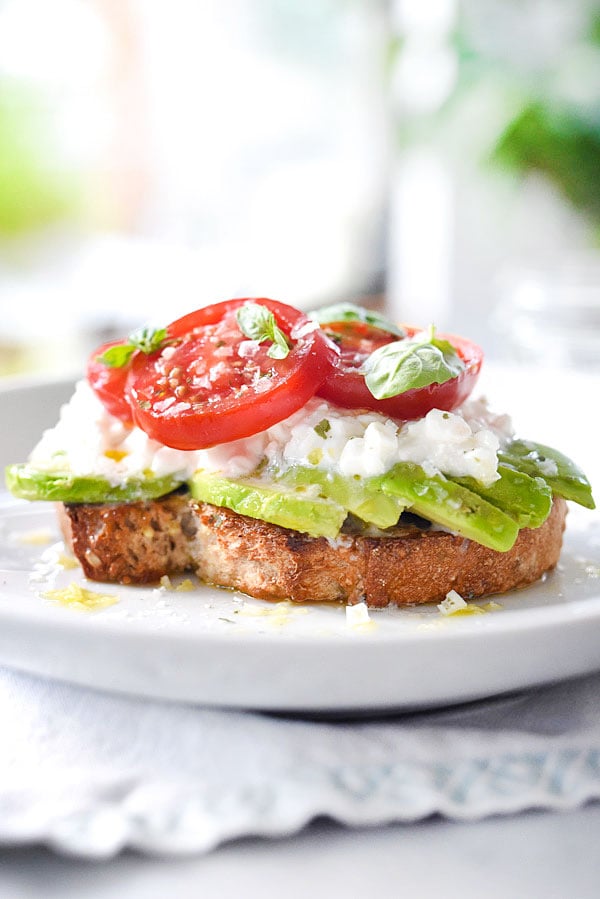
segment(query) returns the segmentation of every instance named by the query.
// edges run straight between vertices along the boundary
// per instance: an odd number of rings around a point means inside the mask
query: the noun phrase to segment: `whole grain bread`
[[[117,505],[67,504],[58,508],[64,536],[89,579],[127,584],[153,583],[165,576],[192,570],[205,583],[237,590],[260,599],[289,599],[296,602],[343,601],[350,604],[364,600],[370,608],[441,601],[452,588],[468,599],[503,592],[532,583],[558,563],[566,517],[566,502],[556,497],[549,519],[538,529],[522,529],[512,549],[503,554],[451,533],[412,526],[395,528],[387,537],[342,533],[337,539],[317,538],[237,514],[225,508],[191,500],[186,494],[173,494],[159,500]]]

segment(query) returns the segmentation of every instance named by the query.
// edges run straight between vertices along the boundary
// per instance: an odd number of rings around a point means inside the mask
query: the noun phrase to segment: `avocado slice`
[[[397,463],[388,474],[382,477],[381,486],[385,492],[398,497],[414,512],[459,534],[492,549],[502,552],[509,550],[517,538],[519,527],[509,515],[467,488],[441,475],[428,476],[420,466],[409,462]]]
[[[302,466],[294,466],[281,472],[274,474],[277,484],[304,485],[317,485],[322,495],[342,506],[351,513],[367,523],[383,529],[396,525],[405,505],[399,498],[383,492],[381,488],[381,477],[360,478],[359,476],[345,477],[339,474]]]
[[[256,478],[229,478],[198,469],[188,483],[191,494],[195,499],[231,509],[237,513],[315,536],[336,537],[346,517],[346,510],[342,505],[321,496],[310,488],[267,484]]]
[[[569,458],[553,448],[527,440],[513,439],[498,454],[499,460],[504,464],[533,477],[541,477],[550,487],[554,493],[590,509],[595,509],[595,504],[591,490],[591,485],[582,470]]]
[[[5,473],[6,485],[13,495],[28,500],[57,501],[71,503],[126,503],[154,499],[172,492],[181,486],[181,481],[171,475],[159,477],[154,476],[131,478],[121,485],[114,486],[107,480],[99,476],[78,476],[66,470],[60,471],[38,469],[27,463],[8,465]]]
[[[520,528],[526,527],[533,528],[539,527],[549,515],[552,505],[552,490],[542,478],[531,476],[500,463],[498,467],[499,478],[487,487],[470,477],[452,477],[451,480],[475,493],[513,518]]]

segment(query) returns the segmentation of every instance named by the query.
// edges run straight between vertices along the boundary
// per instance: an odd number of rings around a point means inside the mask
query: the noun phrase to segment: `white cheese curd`
[[[346,476],[361,474],[365,476],[375,476],[383,474],[391,468],[398,459],[397,451],[398,443],[398,427],[393,421],[384,419],[380,421],[373,421],[368,424],[362,437],[355,437],[347,442],[340,455],[339,462],[339,471]]]
[[[487,485],[498,479],[497,465],[498,437],[492,430],[474,427],[459,414],[433,409],[424,418],[405,424],[400,433],[398,441],[398,458],[402,461],[410,461],[422,465],[427,474],[432,475],[439,471],[451,476],[470,476]]]
[[[464,599],[457,591],[452,589],[447,593],[445,598],[437,607],[441,614],[445,616],[450,616],[468,608],[468,604]]]
[[[384,474],[398,461],[409,461],[422,465],[429,475],[440,472],[453,476],[470,476],[485,484],[490,484],[498,478],[497,454],[500,444],[499,432],[483,425],[487,408],[484,401],[475,407],[450,413],[434,409],[421,419],[401,425],[377,413],[355,413],[335,407],[322,400],[313,399],[299,412],[270,429],[266,452],[269,462],[278,467],[293,465],[310,466],[351,476],[369,477]]]
[[[346,605],[345,611],[346,617],[346,623],[349,628],[358,628],[370,624],[371,620],[368,608],[365,602],[360,602],[353,605]]]
[[[489,409],[487,399],[483,396],[475,398],[468,398],[457,411],[468,421],[472,429],[481,428],[493,431],[498,437],[501,443],[511,438],[514,434],[514,428],[509,414],[498,414]]]
[[[58,424],[46,432],[30,456],[30,462],[40,468],[59,470],[67,468],[77,475],[96,475],[104,477],[113,485],[123,484],[130,477],[150,472],[157,476],[171,475],[184,482],[199,468],[233,477],[250,474],[264,460],[278,469],[299,465],[350,476],[368,477],[384,474],[399,461],[409,461],[422,465],[428,474],[440,472],[453,476],[470,476],[488,485],[497,479],[497,452],[501,441],[511,432],[507,416],[493,416],[484,400],[470,401],[451,414],[433,409],[422,419],[401,424],[374,412],[357,412],[336,407],[319,398],[313,398],[300,410],[267,430],[248,438],[219,445],[205,450],[183,451],[166,447],[150,438],[138,428],[129,428],[107,412],[85,380],[77,385],[72,401],[62,408]]]
[[[122,485],[128,478],[150,472],[157,476],[171,475],[184,482],[199,468],[225,473],[233,477],[247,474],[254,470],[264,456],[265,434],[260,434],[246,440],[235,441],[206,450],[184,451],[167,447],[151,439],[139,427],[129,428],[109,413],[85,380],[76,385],[75,392],[69,403],[62,407],[57,425],[46,431],[29,457],[29,461],[38,468],[57,471],[68,470],[77,476],[101,476],[114,486]]]
[[[117,461],[105,453],[118,454],[122,443],[129,433],[129,429],[117,419],[108,414],[87,383],[81,380],[76,386],[75,392],[69,403],[62,407],[58,424],[53,428],[45,431],[41,439],[30,455],[30,462],[39,468],[53,470],[70,470],[79,475],[97,474],[106,478],[115,485],[121,482]]]
[[[265,450],[268,461],[279,468],[295,465],[304,465],[317,467],[326,470],[339,470],[339,458],[349,442],[356,438],[362,438],[368,425],[374,421],[387,421],[383,417],[376,414],[355,413],[332,406],[324,400],[314,397],[300,410],[268,430],[268,442]]]

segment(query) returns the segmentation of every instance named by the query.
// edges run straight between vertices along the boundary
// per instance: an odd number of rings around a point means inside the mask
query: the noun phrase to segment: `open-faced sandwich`
[[[507,591],[535,581],[556,564],[560,552],[568,499],[593,509],[590,485],[581,471],[559,451],[514,436],[508,416],[492,414],[483,399],[470,399],[483,360],[480,348],[464,338],[396,325],[359,307],[344,303],[307,315],[288,305],[262,298],[233,300],[202,308],[160,330],[135,332],[127,341],[105,345],[92,355],[87,372],[54,428],[46,432],[26,463],[9,466],[6,483],[17,497],[58,502],[63,531],[87,578],[129,584],[154,582],[163,577],[192,569],[203,582],[239,590],[257,598],[286,598],[296,601],[364,601],[371,607],[440,601],[453,589],[466,598]]]

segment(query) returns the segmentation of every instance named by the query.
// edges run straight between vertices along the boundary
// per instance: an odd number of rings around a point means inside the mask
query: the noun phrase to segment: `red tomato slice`
[[[130,367],[112,368],[97,360],[106,350],[124,342],[122,341],[112,341],[101,346],[91,354],[88,361],[86,373],[88,382],[109,413],[113,415],[129,425],[133,425],[131,408],[126,397],[126,383]]]
[[[276,301],[261,298],[251,300],[239,299],[208,306],[177,320],[167,328],[168,344],[149,356],[137,352],[133,358],[127,389],[135,423],[151,437],[170,447],[185,450],[199,449],[250,436],[275,424],[299,409],[311,398],[331,370],[337,354],[336,349],[302,312]],[[248,340],[240,330],[236,317],[237,309],[249,301],[268,307],[291,344],[289,353],[285,359],[271,359],[267,353],[271,344]]]
[[[441,339],[445,339],[453,345],[465,366],[464,370],[456,377],[442,384],[435,384],[407,391],[394,397],[378,400],[371,394],[359,369],[366,358],[379,347],[397,340],[396,336],[360,322],[334,322],[322,326],[338,345],[340,354],[334,368],[318,391],[318,395],[344,408],[370,409],[399,420],[412,420],[422,417],[434,408],[450,411],[458,406],[470,395],[478,376],[483,358],[483,352],[477,345],[463,338],[446,334],[436,334]],[[412,327],[403,327],[407,337],[411,337],[421,329]]]

